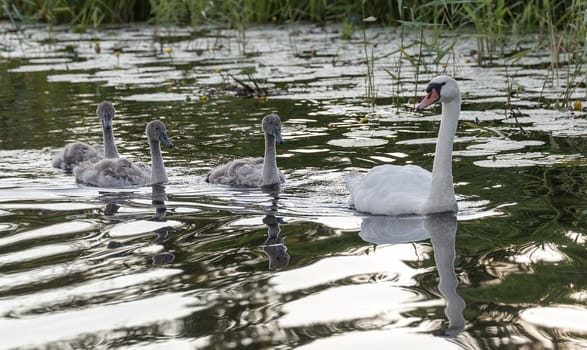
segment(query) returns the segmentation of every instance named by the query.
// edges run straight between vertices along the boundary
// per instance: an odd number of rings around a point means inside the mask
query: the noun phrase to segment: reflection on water
[[[414,242],[430,239],[434,253],[434,257],[439,277],[438,289],[446,300],[445,314],[449,322],[448,328],[435,332],[435,335],[455,336],[465,328],[465,320],[462,313],[465,308],[465,301],[457,292],[458,281],[455,272],[454,262],[455,258],[455,244],[457,228],[457,219],[453,212],[426,216],[387,217],[370,216],[363,219],[360,235],[365,241],[377,244],[384,244]]]
[[[165,204],[167,197],[165,190],[165,185],[152,185],[152,204],[155,209],[155,212],[152,219],[154,221],[163,221],[167,208]]]
[[[104,210],[104,214],[113,224],[106,233],[106,236],[112,239],[108,242],[107,247],[115,252],[114,256],[119,257],[123,253],[131,253],[145,255],[150,255],[154,265],[162,265],[172,263],[175,259],[175,255],[170,252],[164,252],[164,244],[170,237],[171,233],[175,232],[175,228],[182,225],[179,222],[165,219],[165,215],[167,208],[165,203],[167,196],[164,185],[152,185],[151,199],[152,209],[155,211],[149,219],[140,219],[145,215],[141,212],[134,212],[123,214],[118,212],[124,202],[130,201],[138,195],[132,192],[100,192],[100,200],[107,202]],[[135,244],[126,244],[132,242],[136,237],[145,234],[150,235],[155,234],[155,236],[148,244],[140,246]]]
[[[439,62],[437,53],[420,44],[421,32],[405,33],[405,52],[427,62],[419,67],[404,63],[405,55],[397,51],[402,32],[395,28],[366,28],[367,43],[371,45],[377,96],[374,107],[364,103],[366,69],[363,36],[341,41],[339,27],[284,24],[247,29],[247,56],[241,56],[236,31],[168,27],[159,33],[142,26],[75,33],[66,27],[12,31],[0,22],[0,329],[0,348],[32,348],[347,349],[387,347],[408,348],[577,348],[585,345],[587,334],[581,324],[586,297],[585,260],[587,184],[585,163],[587,126],[584,111],[546,108],[568,92],[571,99],[585,99],[585,84],[575,81],[572,92],[565,90],[576,67],[566,66],[558,72],[561,81],[545,85],[551,52],[539,50],[513,61],[496,59],[493,66],[480,67],[466,55],[478,45],[474,36],[442,37],[451,60]],[[458,226],[454,216],[389,218],[361,216],[352,210],[342,178],[351,169],[367,170],[377,164],[420,164],[430,170],[439,120],[438,109],[416,114],[412,107],[424,84],[434,75],[447,72],[457,77],[464,93],[463,111],[454,146],[454,181],[459,203]],[[95,120],[95,104],[105,98],[114,102],[117,112],[116,137],[120,151],[134,161],[148,160],[143,135],[145,122],[158,118],[177,131],[182,146],[164,155],[170,181],[166,186],[102,189],[78,186],[72,177],[50,166],[54,155],[67,141],[101,142],[101,131]],[[284,143],[278,161],[287,181],[278,189],[247,189],[206,184],[203,177],[214,166],[236,158],[263,154],[258,119],[272,111],[282,116]],[[266,99],[234,97],[228,73],[246,81],[241,71],[255,67],[255,80],[272,94]],[[505,103],[521,114],[515,119],[503,112]],[[401,74],[396,79],[386,72],[394,72],[401,62]],[[103,46],[100,54],[92,47],[97,39]],[[172,58],[160,51],[165,46],[172,48]],[[506,54],[519,52],[520,47],[505,48]],[[113,49],[124,47],[118,58]],[[519,86],[512,94],[509,83]]]
[[[279,195],[279,190],[270,191],[270,195],[274,198],[271,201],[271,206],[267,210],[265,217],[263,218],[263,222],[267,227],[267,238],[263,244],[263,250],[269,259],[269,270],[277,270],[286,268],[289,263],[290,257],[284,242],[284,238],[280,236],[281,230],[281,226],[284,222],[282,218],[277,216]]]

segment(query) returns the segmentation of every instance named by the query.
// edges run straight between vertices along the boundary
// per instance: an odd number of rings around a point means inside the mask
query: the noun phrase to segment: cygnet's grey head
[[[145,131],[149,141],[160,142],[169,147],[173,147],[173,145],[168,138],[166,128],[164,123],[158,120],[153,120],[147,124]]]
[[[281,123],[280,118],[276,113],[271,113],[264,117],[262,121],[262,128],[264,133],[274,136],[276,140],[281,145],[283,142],[281,135]]]
[[[104,129],[111,129],[112,127],[112,120],[115,114],[115,110],[111,102],[107,101],[102,101],[98,106],[96,112],[96,113],[98,117],[101,121]]]
[[[416,108],[416,110],[421,110],[431,105],[439,102],[442,103],[446,103],[451,102],[460,97],[460,91],[457,82],[452,78],[448,76],[438,76],[430,81],[426,89],[427,95],[420,103]]]

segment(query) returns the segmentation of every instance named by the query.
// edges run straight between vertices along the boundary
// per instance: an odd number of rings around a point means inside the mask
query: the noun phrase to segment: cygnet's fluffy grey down
[[[151,156],[151,167],[143,163],[138,162],[134,163],[124,158],[104,159],[95,163],[84,163],[74,168],[74,175],[77,182],[92,186],[103,187],[118,187],[139,186],[161,184],[167,182],[167,177],[161,153],[160,142],[169,147],[173,147],[167,135],[165,124],[158,120],[154,120],[147,124],[146,129],[146,134],[149,144]]]
[[[54,167],[63,169],[69,172],[76,166],[86,162],[93,163],[105,158],[118,158],[119,154],[114,140],[112,126],[112,120],[115,114],[114,108],[111,102],[103,101],[97,107],[96,113],[102,124],[103,138],[104,145],[92,145],[82,142],[75,142],[67,144],[62,151],[55,156],[52,162]]]
[[[262,121],[262,129],[265,135],[265,151],[264,158],[249,158],[237,159],[225,164],[215,167],[208,175],[206,181],[215,184],[222,184],[238,186],[259,187],[275,185],[285,181],[283,175],[277,168],[276,153],[276,142],[283,143],[281,136],[281,124],[280,117],[276,114],[272,113],[264,117]]]

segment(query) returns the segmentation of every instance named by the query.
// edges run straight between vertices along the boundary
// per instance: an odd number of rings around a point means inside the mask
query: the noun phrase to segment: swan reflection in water
[[[457,227],[457,219],[454,213],[443,213],[424,216],[415,216],[395,217],[375,216],[365,217],[362,222],[360,235],[363,240],[376,244],[404,243],[421,241],[430,238],[434,254],[439,277],[438,289],[445,298],[447,302],[445,313],[450,324],[447,329],[434,332],[434,335],[454,337],[465,329],[465,321],[463,311],[466,305],[464,300],[457,292],[458,281],[455,272],[454,264],[455,256],[455,243]]]
[[[287,248],[284,243],[284,239],[281,235],[280,237],[281,229],[280,225],[284,223],[283,218],[276,216],[277,214],[279,194],[279,185],[268,188],[263,188],[263,191],[271,195],[272,196],[271,205],[267,210],[266,215],[263,219],[263,223],[268,227],[267,234],[267,238],[263,244],[262,248],[269,259],[269,270],[278,270],[286,268],[289,263],[290,257],[287,252]]]
[[[156,252],[163,248],[163,243],[167,241],[169,237],[169,232],[174,229],[172,225],[165,225],[166,220],[165,216],[168,209],[166,204],[167,196],[164,184],[152,185],[152,190],[150,195],[152,208],[154,208],[154,213],[147,219],[141,219],[145,214],[144,212],[123,214],[119,214],[119,209],[123,206],[136,206],[136,203],[132,201],[138,197],[134,192],[100,192],[101,199],[108,202],[103,212],[113,225],[109,230],[110,236],[115,229],[120,238],[128,236],[130,237],[143,234],[156,233],[155,239],[142,246],[138,247],[134,244],[130,244],[125,250],[126,243],[124,241],[114,240],[109,241],[107,248],[118,250],[113,256],[120,256],[128,253],[155,254],[151,256],[153,265],[162,265],[172,263],[175,259],[175,254],[168,252]]]

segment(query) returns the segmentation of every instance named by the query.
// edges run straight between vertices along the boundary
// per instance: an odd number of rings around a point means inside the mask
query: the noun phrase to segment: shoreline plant
[[[549,35],[552,28],[564,29],[574,17],[581,17],[587,6],[583,0],[531,0],[527,1],[493,0],[464,1],[458,0],[413,0],[409,1],[365,0],[361,1],[289,0],[230,0],[224,1],[194,0],[0,0],[0,18],[16,22],[26,21],[53,24],[69,24],[84,27],[98,27],[104,24],[136,22],[149,22],[161,24],[196,25],[224,25],[229,28],[237,28],[242,23],[280,23],[306,21],[320,23],[354,21],[360,16],[376,18],[380,25],[400,25],[404,22],[413,21],[447,26],[450,30],[466,25],[472,25],[482,33],[480,44],[483,50],[491,52],[507,37],[509,28],[513,33],[526,33],[538,31]]]

